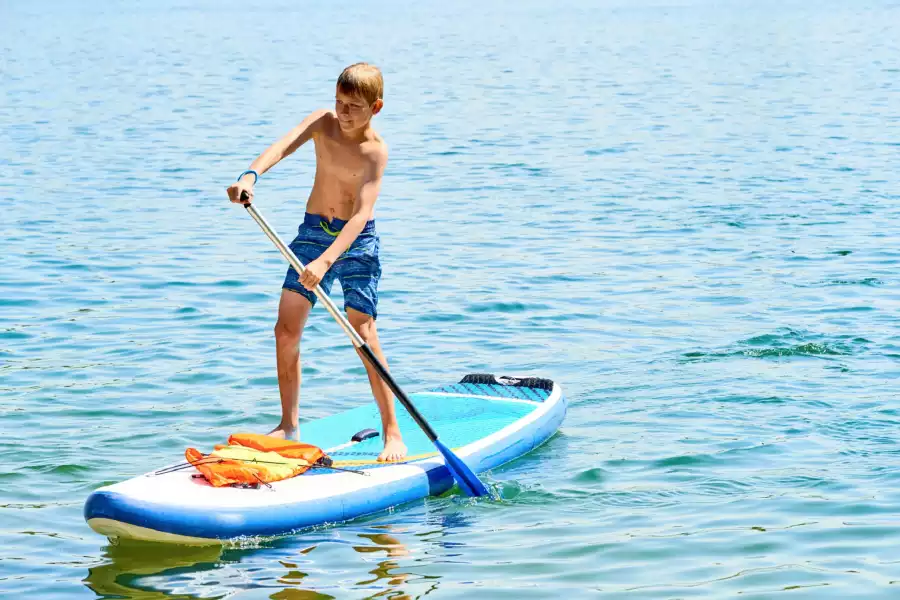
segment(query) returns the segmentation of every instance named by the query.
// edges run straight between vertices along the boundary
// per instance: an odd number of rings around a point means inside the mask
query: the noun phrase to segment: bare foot
[[[299,427],[287,427],[280,425],[266,435],[280,439],[295,441],[299,441]]]
[[[380,462],[396,462],[401,461],[406,457],[407,449],[400,437],[386,437],[384,448],[382,452],[377,459]]]

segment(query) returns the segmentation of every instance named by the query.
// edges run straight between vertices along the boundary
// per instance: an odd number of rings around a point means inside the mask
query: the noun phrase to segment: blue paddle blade
[[[482,483],[471,469],[458,457],[437,438],[433,442],[445,459],[445,463],[456,481],[465,494],[471,497],[489,496],[491,495],[486,486]]]

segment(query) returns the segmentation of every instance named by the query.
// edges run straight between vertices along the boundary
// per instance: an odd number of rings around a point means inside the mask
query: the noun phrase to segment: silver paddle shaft
[[[302,275],[306,270],[304,266],[292,251],[281,239],[264,218],[255,208],[252,204],[244,204],[245,208],[283,255],[298,273]],[[341,326],[356,348],[361,348],[365,345],[364,341],[326,293],[317,284],[313,291],[318,299]]]
[[[416,408],[371,349],[356,332],[326,294],[317,285],[313,291],[345,331],[361,356],[376,372],[406,409],[416,423],[444,457],[445,465],[467,495],[472,496],[491,496],[490,492],[467,465],[439,440],[436,432]],[[245,208],[293,267],[301,274],[306,270],[290,249],[278,236],[251,204],[244,204]],[[246,200],[243,195],[241,199]]]

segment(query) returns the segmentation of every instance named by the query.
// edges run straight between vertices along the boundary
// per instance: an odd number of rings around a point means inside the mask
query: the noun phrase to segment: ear
[[[384,103],[382,99],[377,99],[371,106],[371,111],[373,115],[375,115],[379,113],[383,107]]]

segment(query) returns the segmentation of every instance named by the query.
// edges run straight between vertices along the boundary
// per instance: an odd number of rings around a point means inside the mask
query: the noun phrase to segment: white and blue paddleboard
[[[353,472],[314,468],[299,476],[256,488],[213,487],[193,469],[150,473],[95,490],[86,501],[83,515],[92,529],[107,537],[187,544],[214,544],[245,536],[271,536],[285,534],[313,526],[341,522],[449,490],[455,484],[443,458],[403,408],[397,408],[402,435],[408,448],[408,458],[402,463],[376,463],[384,442],[377,436],[355,442],[350,440],[368,437],[356,435],[381,424],[377,406],[373,403],[302,424],[303,441],[324,448],[336,466]],[[498,377],[480,374],[467,376],[459,383],[410,395],[411,400],[446,445],[475,472],[483,472],[520,457],[549,439],[556,432],[566,414],[566,401],[559,386],[548,379]]]

